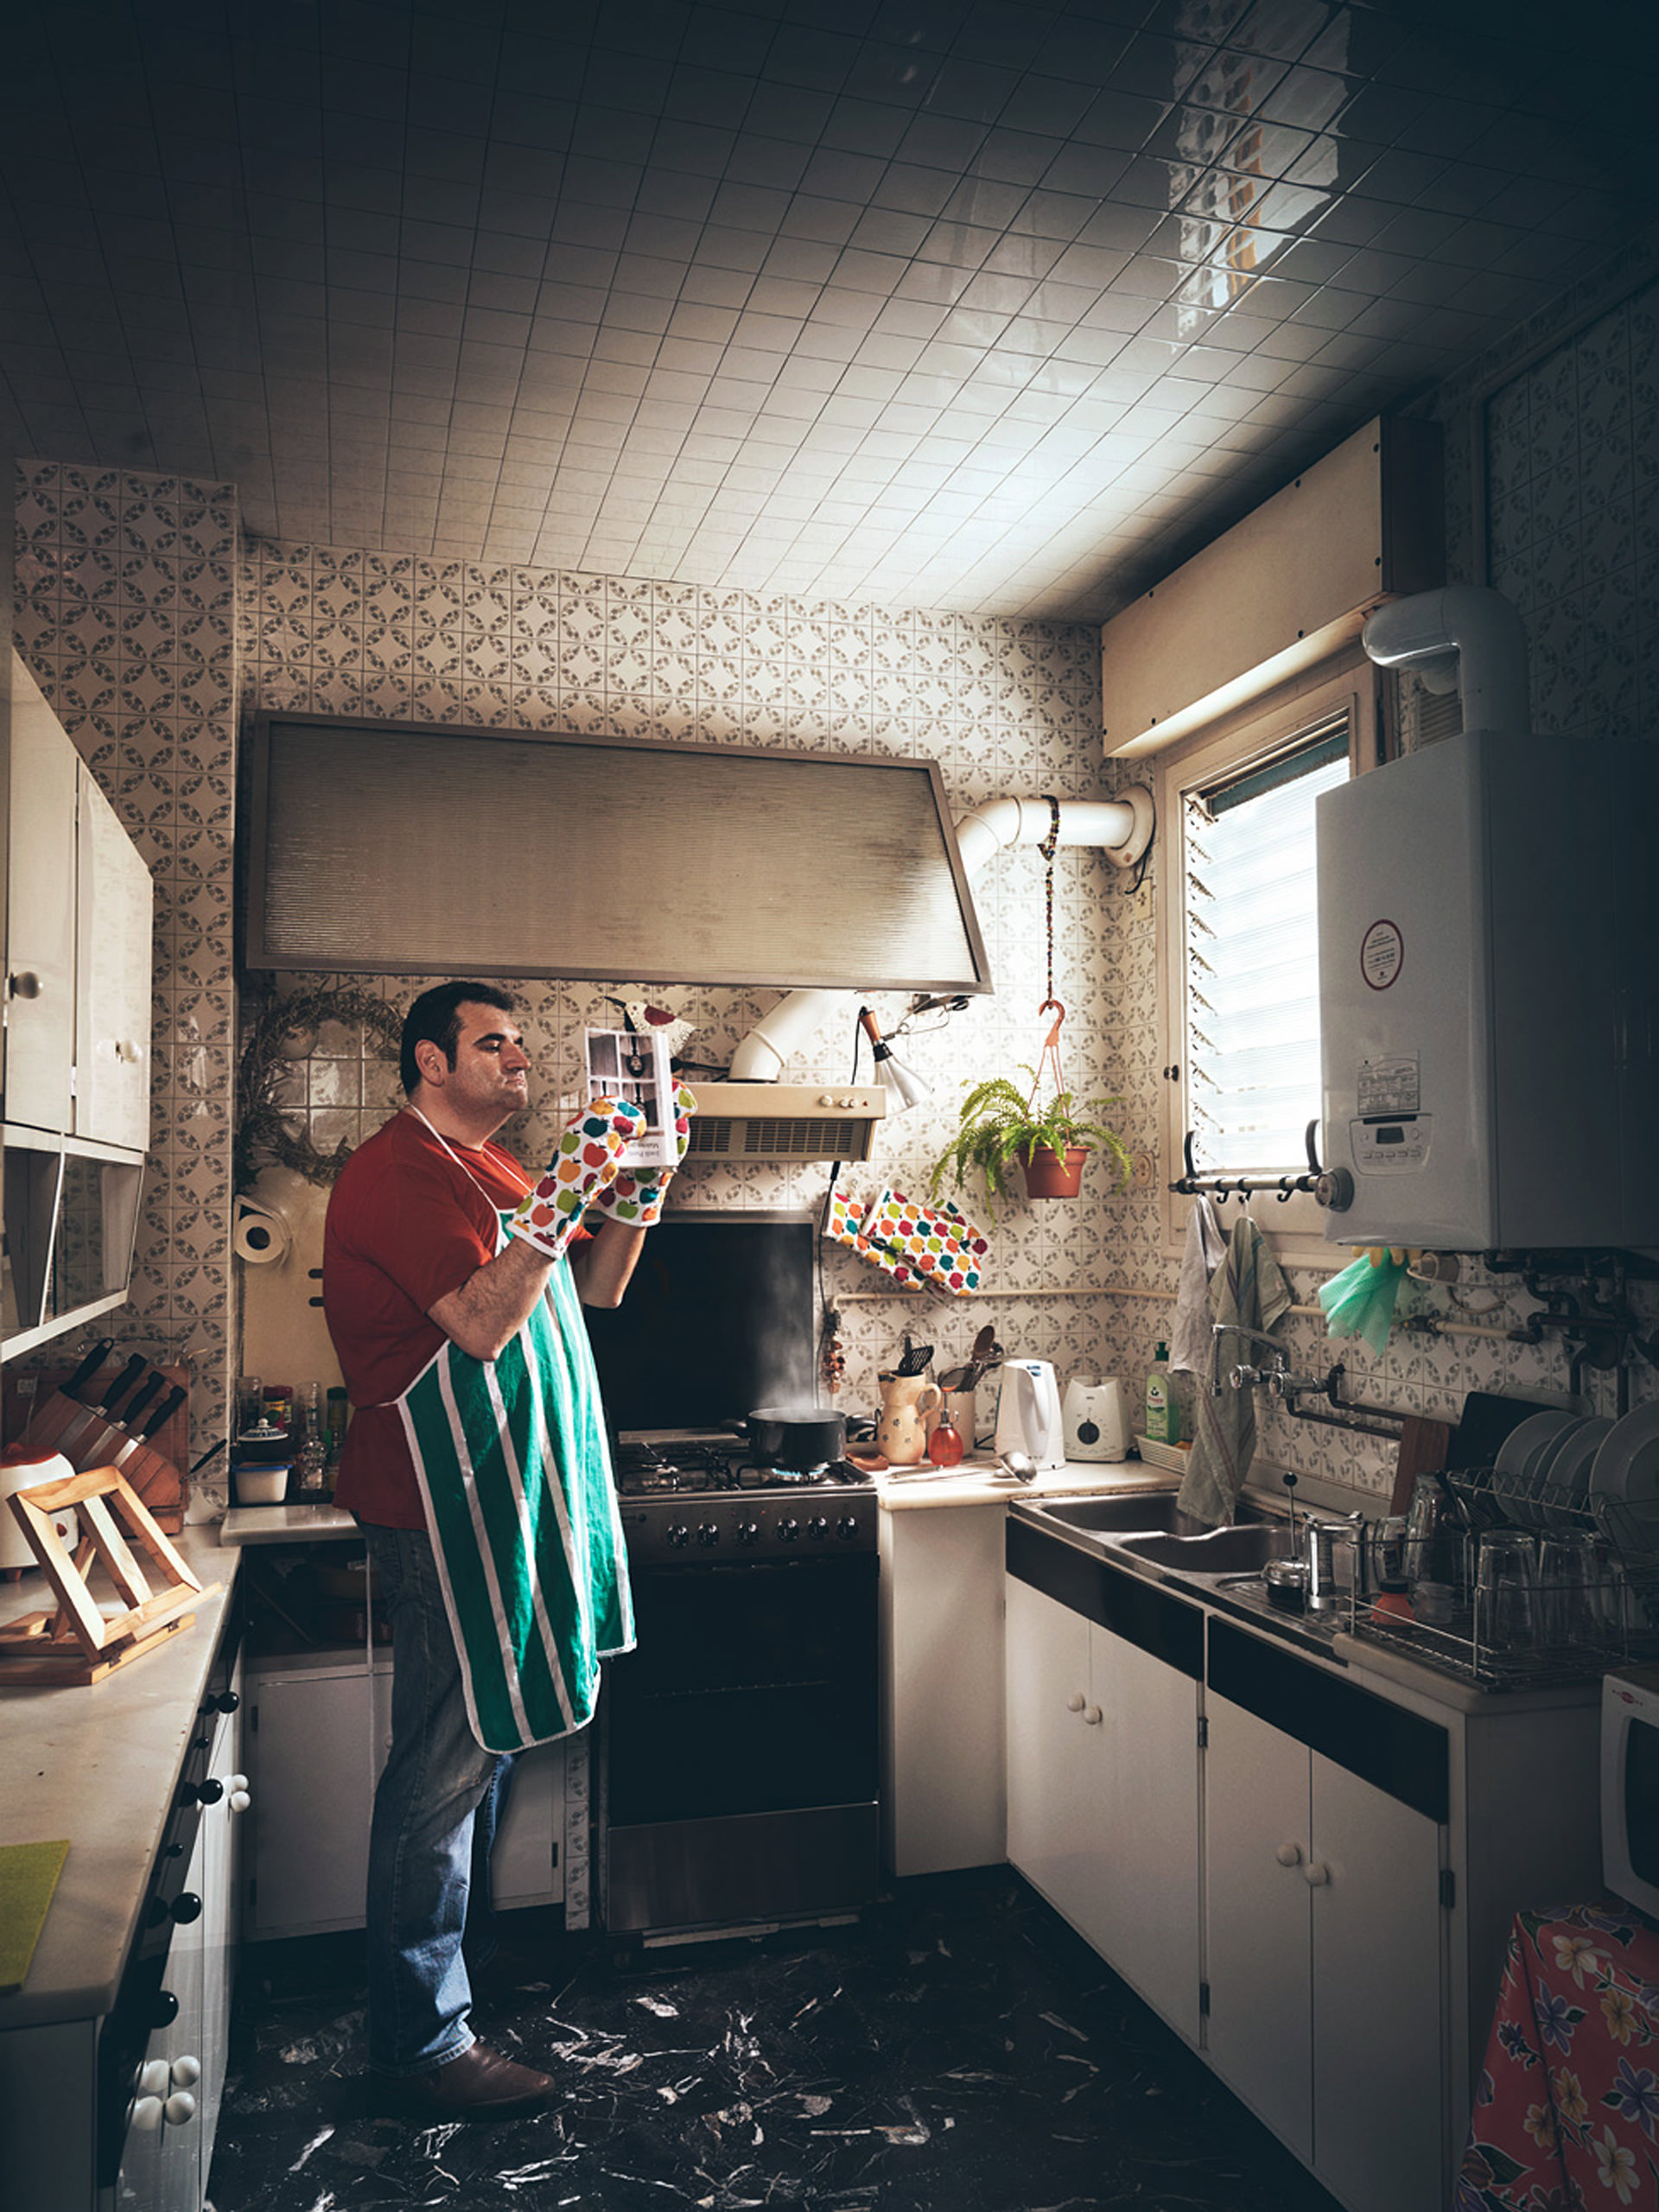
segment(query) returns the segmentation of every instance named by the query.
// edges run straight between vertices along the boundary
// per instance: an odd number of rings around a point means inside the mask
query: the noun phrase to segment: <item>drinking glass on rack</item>
[[[1543,1641],[1554,1646],[1567,1648],[1601,1643],[1610,1633],[1607,1574],[1597,1538],[1588,1532],[1572,1532],[1544,1538],[1540,1546],[1538,1558],[1539,1623]]]
[[[1479,1540],[1475,1608],[1477,1643],[1493,1651],[1524,1650],[1538,1641],[1537,1560],[1533,1538],[1516,1530],[1484,1532]]]
[[[1445,1627],[1450,1623],[1459,1586],[1464,1579],[1461,1570],[1462,1540],[1450,1497],[1436,1476],[1423,1476],[1414,1484],[1403,1546],[1404,1563],[1415,1618],[1428,1627]]]

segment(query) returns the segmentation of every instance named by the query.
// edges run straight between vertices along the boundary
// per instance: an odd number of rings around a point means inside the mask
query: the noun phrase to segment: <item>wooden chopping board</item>
[[[1401,1514],[1408,1509],[1416,1480],[1422,1474],[1445,1470],[1455,1431],[1451,1424],[1408,1414],[1403,1420],[1389,1506],[1390,1514]]]

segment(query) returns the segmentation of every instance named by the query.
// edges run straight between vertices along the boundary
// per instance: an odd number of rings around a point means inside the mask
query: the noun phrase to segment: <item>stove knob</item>
[[[720,1541],[721,1533],[717,1525],[713,1523],[703,1523],[697,1528],[696,1535],[698,1543],[705,1548],[715,1548]]]
[[[186,1891],[180,1894],[173,1902],[169,1909],[171,1919],[177,1924],[184,1926],[192,1924],[200,1917],[204,1910],[203,1900],[195,1893]]]
[[[798,1522],[791,1517],[780,1520],[777,1525],[777,1535],[780,1541],[792,1544],[800,1534]]]
[[[194,1786],[195,1801],[204,1807],[219,1803],[225,1796],[225,1784],[218,1777],[211,1777]]]
[[[759,1522],[750,1520],[739,1523],[734,1532],[738,1543],[750,1548],[758,1542],[761,1533]]]
[[[814,1516],[807,1523],[807,1534],[813,1541],[823,1541],[830,1534],[830,1524],[827,1519],[821,1516]]]
[[[676,1523],[666,1529],[666,1541],[670,1546],[677,1548],[685,1548],[690,1542],[690,1532],[687,1525]]]
[[[843,1541],[850,1541],[855,1539],[859,1534],[859,1522],[854,1516],[847,1515],[838,1520],[836,1531],[837,1537]]]

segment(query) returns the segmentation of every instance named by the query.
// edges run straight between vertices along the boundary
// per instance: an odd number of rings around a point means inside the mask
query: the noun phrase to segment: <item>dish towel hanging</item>
[[[1208,1296],[1210,1282],[1226,1250],[1226,1238],[1208,1195],[1198,1193],[1190,1209],[1177,1294],[1175,1316],[1170,1346],[1170,1367],[1203,1376],[1208,1375],[1212,1338]]]
[[[411,1452],[461,1672],[470,1725],[484,1748],[505,1753],[574,1732],[591,1719],[600,1688],[600,1660],[632,1648],[634,1633],[626,1554],[591,1351],[569,1262],[561,1257],[528,1320],[493,1362],[480,1362],[447,1340],[397,1403]]]
[[[1231,1523],[1237,1493],[1249,1466],[1255,1448],[1255,1417],[1253,1391],[1224,1385],[1217,1394],[1212,1386],[1223,1370],[1249,1357],[1251,1348],[1214,1335],[1196,1401],[1194,1443],[1178,1498],[1179,1510],[1211,1526]],[[1209,1284],[1208,1303],[1212,1321],[1267,1332],[1293,1303],[1290,1287],[1254,1220],[1243,1214],[1233,1225],[1224,1256]]]

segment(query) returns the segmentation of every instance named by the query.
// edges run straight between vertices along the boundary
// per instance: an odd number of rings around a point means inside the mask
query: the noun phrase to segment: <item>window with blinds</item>
[[[1269,1178],[1300,1173],[1306,1167],[1305,1129],[1321,1111],[1314,800],[1351,774],[1351,712],[1344,705],[1242,770],[1192,785],[1181,792],[1184,946],[1181,961],[1185,1114],[1200,1173]]]

